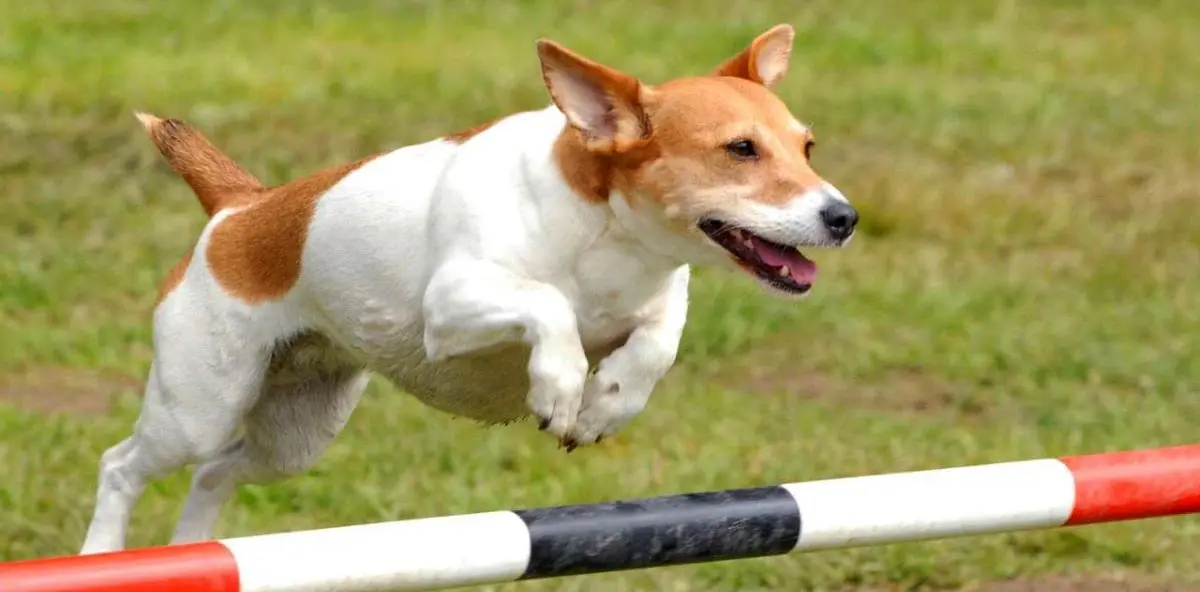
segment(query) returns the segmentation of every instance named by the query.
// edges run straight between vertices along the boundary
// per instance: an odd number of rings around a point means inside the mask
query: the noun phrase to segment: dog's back
[[[269,188],[212,145],[201,133],[182,121],[139,114],[157,148],[196,194],[211,219],[192,252],[164,283],[156,321],[160,333],[177,334],[175,341],[190,342],[191,325],[205,318],[225,342],[269,354],[257,405],[267,407],[277,391],[322,387],[364,370],[377,372],[429,405],[450,413],[487,422],[509,422],[526,415],[528,345],[517,343],[435,362],[426,358],[423,303],[432,266],[454,256],[454,249],[485,250],[515,266],[525,264],[539,279],[569,287],[574,269],[558,270],[555,261],[592,240],[587,224],[571,227],[573,203],[560,216],[567,225],[555,228],[524,229],[522,192],[504,186],[516,184],[521,167],[540,157],[550,163],[549,149],[566,122],[556,109],[550,108],[517,114],[471,133],[433,140],[324,170]],[[582,328],[587,353],[595,361],[619,345],[631,326],[617,319]],[[620,285],[619,271],[608,270],[604,281]],[[645,301],[640,295],[630,305],[629,315]],[[196,342],[189,346],[204,352],[210,344]],[[638,272],[634,260],[624,267]]]

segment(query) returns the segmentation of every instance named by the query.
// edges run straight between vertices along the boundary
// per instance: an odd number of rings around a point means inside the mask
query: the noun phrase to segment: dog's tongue
[[[802,255],[798,250],[790,248],[784,249],[755,237],[751,237],[755,252],[761,260],[769,265],[779,268],[786,266],[789,270],[790,277],[799,284],[814,284],[817,270],[816,264]]]

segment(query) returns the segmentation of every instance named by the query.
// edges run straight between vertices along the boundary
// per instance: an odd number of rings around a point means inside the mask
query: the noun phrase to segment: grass
[[[823,278],[810,300],[796,305],[772,300],[740,276],[700,271],[680,361],[645,413],[611,442],[566,456],[529,424],[491,429],[436,413],[379,382],[320,466],[301,479],[241,490],[218,531],[225,536],[484,510],[579,502],[1188,442],[1200,407],[1200,133],[1200,55],[1193,50],[1200,15],[1188,1],[1042,0],[870,2],[866,0],[728,0],[444,2],[274,0],[177,3],[98,0],[91,2],[0,0],[0,299],[0,556],[2,560],[74,553],[90,516],[98,454],[128,433],[150,352],[149,317],[156,283],[192,242],[204,218],[185,185],[169,173],[130,115],[134,108],[187,118],[269,183],[544,103],[532,41],[543,34],[651,81],[706,71],[776,21],[799,29],[791,74],[779,92],[820,137],[815,165],[861,208],[864,228],[850,250],[820,256]],[[663,569],[495,587],[499,590],[828,590],[842,587],[936,589],[1045,574],[1107,574],[1196,584],[1200,558],[1192,549],[1200,521],[1180,518]],[[186,474],[153,485],[135,514],[130,545],[165,543],[186,489]]]

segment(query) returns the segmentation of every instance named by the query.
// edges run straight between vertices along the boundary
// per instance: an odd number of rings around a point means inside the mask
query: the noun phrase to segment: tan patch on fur
[[[821,177],[810,167],[805,150],[812,137],[807,128],[799,127],[785,105],[762,85],[738,78],[718,77],[677,79],[650,90],[646,107],[652,131],[648,142],[625,152],[609,155],[594,153],[575,129],[566,127],[554,146],[554,157],[567,183],[584,199],[603,202],[612,189],[653,198],[666,208],[727,187],[753,188],[744,198],[770,204],[781,204],[823,183]],[[732,159],[723,146],[738,138],[752,139],[761,154],[756,161]],[[719,196],[704,199],[723,199]]]
[[[631,152],[645,145],[650,134],[650,123],[641,104],[643,86],[638,79],[586,58],[550,40],[540,39],[537,45],[544,83],[553,101],[575,128],[587,150],[596,154],[616,155]]]
[[[445,141],[461,145],[470,139],[490,128],[506,117],[499,117],[475,126],[458,131],[444,136]]]
[[[556,141],[553,148],[553,157],[567,185],[573,189],[576,194],[588,201],[597,202],[605,202],[608,198],[612,185],[612,167],[610,159],[590,153],[586,147],[586,142],[580,133],[567,125]]]
[[[554,145],[554,159],[567,183],[586,201],[604,201],[614,189],[632,197],[653,200],[668,218],[682,221],[719,208],[736,208],[747,199],[773,205],[785,203],[824,183],[810,165],[808,155],[813,139],[810,129],[798,123],[786,106],[770,89],[786,75],[794,37],[793,27],[781,23],[755,38],[746,48],[714,69],[710,75],[678,79],[651,88],[634,77],[592,61],[544,39],[538,44],[544,80],[552,98],[570,121]],[[754,143],[755,155],[733,155],[726,147],[740,139]]]
[[[206,213],[210,216],[224,209],[253,198],[264,188],[259,180],[210,143],[202,133],[183,121],[176,119],[166,119],[144,112],[136,112],[135,116],[145,129],[152,142],[171,167],[193,190]],[[180,284],[192,260],[192,251],[191,250],[169,270],[160,285],[156,300],[156,306]]]
[[[718,78],[691,78],[672,81],[657,88],[656,104],[648,107],[653,115],[655,134],[653,140],[662,152],[660,166],[643,169],[632,181],[667,203],[714,188],[729,187],[750,187],[754,190],[747,198],[766,203],[781,204],[821,184],[822,180],[811,167],[805,155],[805,147],[811,138],[806,131],[800,132],[791,124],[795,120],[784,103],[762,85],[739,78],[722,77]],[[724,151],[725,144],[738,139],[752,140],[760,155],[756,160],[737,160]]]
[[[192,260],[192,250],[189,250],[180,261],[173,266],[167,273],[160,285],[155,304],[161,303],[166,297],[171,292],[181,283],[188,268]]]
[[[282,297],[292,288],[300,273],[302,252],[307,236],[308,227],[319,198],[340,180],[375,157],[370,156],[351,163],[327,169],[277,187],[260,190],[241,211],[233,213],[212,231],[206,253],[206,260],[215,279],[230,294],[248,303],[255,303]]]

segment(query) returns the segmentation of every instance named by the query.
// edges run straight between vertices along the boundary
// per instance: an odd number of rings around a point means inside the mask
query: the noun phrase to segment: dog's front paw
[[[636,376],[620,371],[620,364],[602,364],[595,375],[589,380],[584,390],[582,407],[572,430],[567,436],[568,451],[576,446],[593,444],[615,433],[644,409],[655,383],[648,380],[638,380]]]
[[[570,447],[568,438],[574,429],[582,403],[582,397],[587,376],[587,360],[581,356],[580,363],[569,364],[560,359],[552,366],[542,364],[531,375],[532,381],[527,403],[529,408],[539,422],[539,428],[557,438],[561,445]]]

